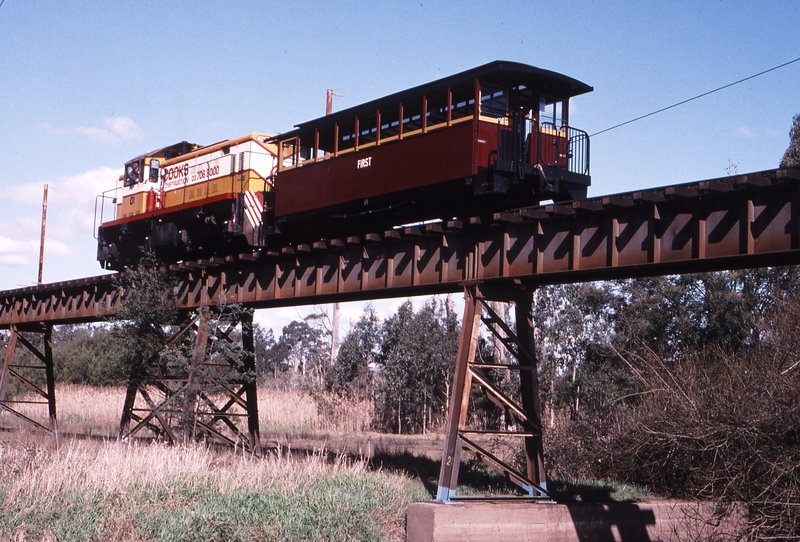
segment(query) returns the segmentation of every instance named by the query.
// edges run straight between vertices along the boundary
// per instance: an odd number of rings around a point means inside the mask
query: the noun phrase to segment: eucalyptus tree
[[[793,117],[793,123],[790,132],[790,143],[781,161],[780,168],[800,166],[800,114],[798,114]]]

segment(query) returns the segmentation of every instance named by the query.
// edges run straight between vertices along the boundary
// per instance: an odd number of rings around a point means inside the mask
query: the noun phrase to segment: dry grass
[[[126,492],[139,488],[158,488],[177,478],[206,482],[205,477],[212,477],[216,491],[227,492],[242,489],[264,489],[268,488],[295,489],[304,480],[310,477],[341,473],[364,474],[366,470],[363,463],[342,460],[331,462],[320,456],[298,458],[271,454],[260,460],[254,460],[202,446],[172,446],[156,443],[133,442],[119,445],[115,442],[71,439],[57,441],[37,437],[27,433],[20,433],[0,443],[0,478],[13,481],[6,493],[6,499],[23,500],[38,497],[52,498],[64,491],[77,491],[97,495],[115,491]]]
[[[284,390],[262,387],[258,391],[258,404],[260,425],[263,433],[276,432],[295,433],[313,431],[340,432],[364,432],[369,430],[372,416],[372,403],[368,401],[348,401],[332,395],[320,394],[321,399],[316,399],[309,394],[299,390]],[[125,387],[98,387],[68,384],[57,384],[56,389],[56,400],[59,431],[68,434],[79,434],[112,438],[116,436],[125,395]],[[48,411],[46,405],[18,404],[15,408],[25,415],[47,426]],[[28,427],[27,422],[3,412],[0,416],[0,427],[22,430]],[[28,400],[42,400],[29,392],[21,398]]]
[[[93,436],[116,437],[125,396],[125,387],[98,387],[69,384],[57,384],[55,389],[57,416],[60,432]],[[15,409],[34,420],[47,426],[48,412],[47,405],[15,404]],[[0,427],[24,430],[30,427],[28,423],[8,413],[3,413],[0,417]],[[37,395],[29,392],[20,398],[26,400],[43,400]]]
[[[399,475],[369,472],[365,464],[342,459],[332,462],[321,456],[299,458],[273,455],[257,461],[199,446],[169,447],[157,444],[122,444],[85,440],[41,438],[27,432],[0,434],[0,539],[29,540],[205,540],[402,540],[404,532],[404,514],[407,503],[428,498],[421,484]]]
[[[366,462],[347,460],[343,456],[332,461],[327,453],[309,456],[269,453],[258,461],[223,451],[199,446],[170,446],[137,442],[116,444],[115,439],[125,393],[125,388],[98,388],[74,385],[58,385],[56,389],[59,436],[52,439],[4,411],[0,417],[0,426],[14,430],[0,433],[0,540],[26,541],[119,540],[134,542],[157,540],[403,540],[406,504],[430,498],[421,481],[415,481],[402,474],[370,471]],[[299,391],[259,389],[259,405],[262,433],[323,431],[350,434],[368,429],[371,405],[328,398],[321,401]],[[44,423],[47,417],[47,405],[17,405],[24,414]],[[73,435],[92,435],[101,439],[79,439]]]
[[[284,390],[268,388],[259,388],[258,395],[259,418],[263,431],[298,432],[307,431],[364,432],[370,429],[373,410],[372,401],[362,401],[346,400],[333,395],[321,394],[316,398],[300,390]]]

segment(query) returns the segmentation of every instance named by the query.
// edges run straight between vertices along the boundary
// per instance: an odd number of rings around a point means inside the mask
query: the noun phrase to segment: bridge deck
[[[178,296],[180,307],[187,309],[224,302],[260,308],[462,291],[463,283],[471,281],[505,281],[545,284],[800,263],[800,168],[767,171],[500,213],[488,220],[452,221],[343,239],[329,239],[310,245],[282,248],[251,261],[246,258],[231,262],[209,261],[188,262],[172,267],[179,279]],[[97,321],[115,313],[120,298],[112,276],[107,275],[0,292],[0,329],[40,322],[52,324]]]

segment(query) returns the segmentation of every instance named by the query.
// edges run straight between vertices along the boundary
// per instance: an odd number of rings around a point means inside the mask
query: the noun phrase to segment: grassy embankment
[[[57,391],[61,437],[55,439],[33,433],[6,414],[0,417],[0,425],[20,430],[0,432],[0,540],[124,540],[401,540],[404,536],[404,514],[407,503],[431,498],[421,482],[402,474],[370,470],[368,462],[313,454],[308,456],[272,453],[257,461],[224,451],[215,451],[202,446],[168,447],[157,444],[117,444],[111,439],[81,439],[63,436],[70,432],[111,438],[116,432],[124,390],[60,386]],[[279,422],[285,430],[333,430],[329,421],[321,421],[312,400],[291,392],[261,393],[262,426],[269,427]]]
[[[428,500],[435,494],[442,435],[404,436],[369,434],[369,406],[332,399],[322,403],[298,391],[259,390],[259,405],[262,439],[280,445],[259,461],[202,446],[176,447],[145,443],[115,444],[125,389],[62,385],[57,386],[59,438],[46,437],[7,413],[0,416],[0,426],[13,431],[0,431],[0,540],[126,540],[403,540],[404,516],[408,502]],[[641,494],[641,490],[611,483],[552,483],[559,500],[625,500]],[[462,467],[459,494],[505,492],[508,488],[499,476],[472,462]],[[41,420],[47,409],[40,405],[27,409],[26,414]],[[296,453],[300,441],[315,454]],[[334,455],[349,444],[350,455]],[[376,445],[361,454],[365,441]]]

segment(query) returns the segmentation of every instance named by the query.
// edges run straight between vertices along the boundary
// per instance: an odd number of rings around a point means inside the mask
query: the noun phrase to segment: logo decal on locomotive
[[[189,168],[188,164],[183,164],[166,169],[162,174],[162,181],[177,180],[182,177],[184,178],[188,176]]]

